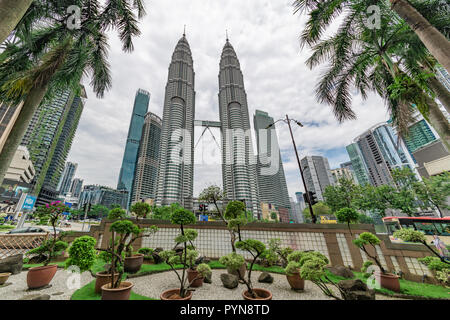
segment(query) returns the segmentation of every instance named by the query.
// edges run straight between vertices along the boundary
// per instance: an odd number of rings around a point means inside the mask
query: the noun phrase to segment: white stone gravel
[[[50,300],[70,300],[71,296],[78,288],[73,288],[74,281],[70,281],[69,278],[77,275],[71,274],[66,270],[58,268],[58,269],[54,277],[50,283],[51,287],[49,288],[38,290],[33,290],[27,291],[28,288],[26,280],[27,276],[27,269],[16,275],[12,275],[8,278],[7,283],[12,283],[11,285],[0,287],[0,300],[17,300],[27,295],[42,294],[46,294],[50,295]],[[89,272],[85,272],[80,275],[80,288],[94,279]],[[63,293],[59,295],[55,295],[53,294]]]
[[[252,282],[254,287],[268,289],[272,292],[273,300],[335,300],[324,295],[320,289],[316,285],[309,281],[305,281],[305,288],[303,292],[298,292],[291,290],[285,275],[270,273],[274,278],[273,284],[259,283],[257,280],[261,272],[257,271],[252,271]],[[177,277],[173,271],[171,271],[135,278],[128,280],[134,283],[133,291],[138,294],[153,298],[159,299],[162,292],[169,289],[179,288],[179,282]],[[204,283],[202,287],[196,289],[193,293],[192,300],[243,300],[242,293],[246,288],[245,284],[240,284],[236,289],[230,289],[224,288],[219,275],[227,272],[224,270],[212,270],[212,284]],[[393,299],[381,295],[377,295],[376,300]]]

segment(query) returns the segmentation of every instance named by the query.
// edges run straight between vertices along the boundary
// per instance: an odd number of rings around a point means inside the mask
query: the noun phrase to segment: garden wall
[[[352,237],[355,238],[359,234],[367,231],[375,233],[374,227],[370,225],[356,224],[351,225],[353,237],[350,233],[346,225],[338,224],[305,224],[263,223],[252,223],[245,226],[242,230],[243,239],[251,238],[259,240],[267,245],[272,238],[280,238],[283,246],[288,246],[296,250],[313,250],[321,252],[328,257],[332,265],[343,265],[348,266],[355,270],[360,270],[364,261],[369,260],[364,253],[352,243]],[[419,263],[417,259],[426,256],[430,256],[430,252],[421,245],[413,244],[391,244],[388,235],[376,235],[382,240],[381,244],[376,248],[377,254],[383,266],[392,272],[402,272],[405,279],[435,283],[433,276],[425,266]],[[200,254],[212,259],[217,259],[226,254],[231,252],[230,236],[223,222],[198,222],[197,224],[186,227],[198,230],[199,235],[195,242]],[[142,229],[153,225],[157,225],[160,229],[155,235],[136,240],[133,246],[135,251],[142,247],[170,249],[174,248],[174,238],[179,232],[178,228],[167,221],[160,221],[144,219],[138,222]],[[109,227],[112,221],[103,220],[100,226],[91,226],[90,234],[96,238],[100,247],[106,248],[110,236]],[[78,232],[71,237],[76,237],[84,233]],[[251,257],[246,253],[242,252],[247,259]]]

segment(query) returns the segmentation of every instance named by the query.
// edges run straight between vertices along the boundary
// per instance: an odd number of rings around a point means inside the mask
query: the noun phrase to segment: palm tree
[[[34,0],[0,0],[0,43],[2,43],[11,33],[17,25],[33,1]]]
[[[390,4],[390,8],[398,14],[410,27],[414,31],[430,52],[437,60],[441,64],[450,72],[450,41],[443,35],[441,30],[432,24],[423,14],[423,10],[428,10],[433,7],[433,15],[444,15],[448,27],[448,7],[443,8],[442,2],[438,0],[421,1],[417,0],[410,1],[404,0],[370,0],[330,0],[326,1],[308,0],[294,0],[294,12],[308,12],[313,19],[309,20],[303,33],[303,38],[309,38],[308,44],[313,45],[320,37],[333,20],[341,14],[348,10],[353,11],[358,7],[359,13],[367,12],[368,7],[373,5],[384,7]]]
[[[30,9],[19,24],[16,32],[17,38],[15,43],[6,43],[5,51],[0,55],[0,98],[7,103],[24,104],[0,154],[0,183],[2,182],[13,156],[23,137],[33,115],[45,96],[50,98],[55,91],[71,88],[78,91],[79,84],[83,77],[90,76],[92,89],[100,99],[111,86],[110,66],[107,60],[108,49],[107,30],[113,28],[117,30],[123,45],[122,50],[130,53],[133,49],[132,39],[140,34],[137,24],[136,11],[139,20],[145,13],[142,0],[117,1],[108,1],[105,6],[100,6],[100,1],[84,0],[69,0],[81,8],[82,16],[79,29],[68,29],[64,22],[67,18],[66,7],[54,5],[50,11],[37,7]],[[41,27],[39,22],[43,22],[45,26]]]
[[[321,41],[322,33],[326,25],[330,23],[329,17],[321,16],[325,8],[316,9],[312,11],[301,38],[302,44],[309,43],[312,47],[314,52],[307,61],[307,65],[312,68],[323,62],[331,61],[331,66],[323,76],[316,88],[317,97],[320,102],[325,102],[333,106],[334,113],[339,121],[357,118],[351,108],[351,94],[348,90],[353,83],[365,99],[368,91],[375,91],[384,99],[391,113],[393,120],[401,135],[407,134],[408,125],[413,121],[414,105],[432,125],[442,138],[443,142],[450,147],[450,127],[448,122],[435,101],[429,95],[432,91],[427,84],[427,78],[420,68],[420,62],[424,61],[427,54],[426,50],[409,27],[386,6],[382,8],[380,29],[368,29],[365,25],[363,5],[357,4],[347,10],[347,14],[336,34],[330,38]],[[410,73],[406,73],[402,68],[408,69]]]

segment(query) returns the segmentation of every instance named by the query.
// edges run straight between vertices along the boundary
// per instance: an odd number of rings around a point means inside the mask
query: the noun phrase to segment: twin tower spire
[[[193,210],[194,131],[195,109],[195,75],[191,50],[184,31],[183,35],[176,45],[169,68],[168,77],[165,93],[162,127],[157,192],[157,205],[167,205],[173,203],[178,203],[189,209]],[[219,74],[219,108],[222,138],[222,169],[223,187],[227,200],[238,200],[245,201],[247,208],[259,217],[260,211],[256,170],[256,165],[252,160],[254,156],[251,139],[249,115],[242,71],[236,53],[229,40],[227,33],[226,42],[222,51]]]

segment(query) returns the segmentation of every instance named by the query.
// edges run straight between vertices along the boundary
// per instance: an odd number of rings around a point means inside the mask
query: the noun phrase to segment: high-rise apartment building
[[[289,199],[288,190],[279,147],[278,140],[274,126],[268,129],[266,127],[274,123],[273,118],[269,116],[267,112],[256,110],[253,118],[258,150],[257,170],[257,174],[259,190],[259,197],[261,202],[273,204],[278,208],[281,207],[288,209],[291,207]]]
[[[19,114],[23,105],[23,102],[18,105],[4,103],[0,102],[0,153],[2,150],[4,145]]]
[[[161,138],[162,122],[161,118],[150,112],[146,114],[140,144],[134,179],[131,199],[133,203],[148,199],[156,200],[157,175],[160,157],[160,148]]]
[[[323,193],[328,185],[333,185],[334,183],[329,164],[327,158],[320,156],[307,156],[301,159],[301,164],[306,184],[308,191],[315,192],[317,199],[322,201],[324,200]]]
[[[160,156],[157,191],[157,205],[167,205],[173,203],[178,203],[188,209],[193,210],[193,180],[194,134],[195,96],[194,83],[195,74],[190,46],[184,34],[176,45],[169,68],[167,86],[166,84],[162,124]]]
[[[25,146],[19,146],[4,177],[5,180],[18,181],[30,184],[35,174],[35,170],[32,161],[30,160],[30,156],[28,150]]]
[[[251,211],[255,217],[260,217],[261,215],[256,169],[256,160],[253,149],[248,108],[243,76],[238,58],[234,49],[227,39],[221,55],[219,78],[219,103],[220,121],[222,125],[222,166],[223,188],[229,200],[240,200],[245,202],[247,208]]]
[[[78,165],[79,164],[70,162],[66,162],[66,165],[60,179],[57,189],[60,195],[65,195],[69,192],[70,192],[71,187],[73,178],[75,174]]]
[[[333,177],[333,180],[335,185],[339,185],[339,180],[342,179],[350,180],[356,183],[357,183],[357,180],[352,171],[347,168],[337,168],[330,171]]]
[[[411,125],[408,129],[408,135],[403,138],[405,144],[410,154],[414,153],[418,149],[432,142],[438,140],[430,127],[424,119],[423,119]]]
[[[117,187],[118,190],[127,190],[129,196],[131,195],[135,172],[140,142],[146,114],[147,115],[150,98],[150,93],[140,88],[136,93],[134,103],[132,114],[129,127],[125,149]],[[128,205],[130,204],[131,196],[128,200]]]
[[[353,165],[358,180],[361,185],[359,169],[365,170],[371,184],[377,186],[390,183],[392,179],[391,171],[395,168],[401,168],[407,166],[413,169],[413,162],[407,151],[402,141],[398,137],[392,126],[386,123],[382,123],[374,126],[356,138],[353,144],[346,147]],[[365,165],[360,165],[362,160]]]
[[[78,178],[74,178],[76,179],[73,179],[70,190],[72,197],[76,197],[76,198],[80,197],[81,191],[82,193],[83,180]]]
[[[306,207],[305,198],[304,200],[303,192],[297,192],[295,193],[296,199],[296,203],[298,203],[300,211],[302,212]],[[291,202],[292,204],[292,201]]]
[[[27,146],[32,161],[35,168],[36,174],[32,182],[33,186],[32,192],[38,194],[38,205],[48,203],[57,199],[58,194],[56,190],[75,134],[84,105],[83,98],[86,98],[84,89],[82,86],[80,95],[77,95],[69,89],[60,91],[56,93],[52,100],[42,103],[33,116],[22,141],[22,145]]]

